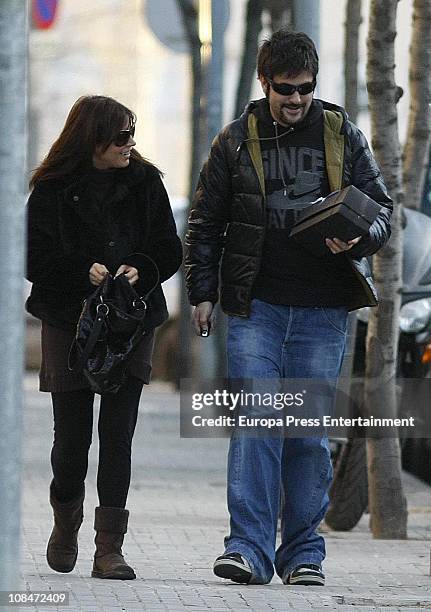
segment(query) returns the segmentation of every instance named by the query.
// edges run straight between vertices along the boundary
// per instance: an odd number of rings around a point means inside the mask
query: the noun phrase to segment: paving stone
[[[93,508],[99,504],[96,495],[97,433],[94,429],[86,488],[84,523],[79,534],[79,555],[76,569],[68,575],[53,573],[46,564],[45,555],[46,542],[52,527],[51,509],[48,503],[48,488],[51,477],[49,459],[52,431],[50,396],[38,393],[35,376],[27,376],[25,382],[26,395],[24,419],[22,521],[22,553],[21,574],[24,587],[33,590],[67,590],[70,594],[70,606],[39,608],[43,611],[78,612],[108,611],[183,612],[226,611],[269,612],[329,610],[357,612],[431,609],[431,578],[429,574],[431,539],[431,488],[405,474],[406,493],[410,508],[409,535],[416,539],[401,541],[373,540],[369,531],[369,516],[365,515],[352,532],[333,532],[323,525],[327,547],[325,570],[328,585],[324,588],[285,587],[276,576],[269,586],[249,586],[222,581],[212,574],[212,564],[223,548],[223,538],[228,532],[225,486],[227,439],[180,439],[178,421],[179,399],[177,394],[157,385],[144,390],[134,442],[132,484],[129,496],[130,527],[125,539],[124,549],[128,562],[135,567],[138,578],[133,581],[98,580],[90,578],[94,551]],[[93,424],[96,429],[97,407]]]

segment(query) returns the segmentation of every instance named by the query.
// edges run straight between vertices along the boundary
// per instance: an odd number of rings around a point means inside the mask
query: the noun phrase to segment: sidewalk
[[[37,377],[26,376],[26,397],[24,417],[24,436],[22,569],[23,587],[35,591],[70,590],[69,607],[27,607],[22,610],[105,611],[137,610],[173,612],[219,610],[267,612],[290,610],[331,610],[356,612],[431,609],[431,578],[429,574],[431,539],[431,488],[406,474],[405,482],[409,505],[409,541],[380,541],[371,539],[366,515],[352,532],[331,532],[326,529],[327,557],[324,567],[328,582],[326,588],[286,587],[276,576],[268,586],[242,586],[215,578],[211,569],[214,558],[221,553],[228,524],[225,496],[225,464],[228,441],[224,439],[179,439],[179,398],[165,387],[155,384],[144,390],[134,442],[132,484],[129,496],[130,524],[124,547],[127,558],[136,570],[137,580],[126,582],[91,579],[94,532],[92,528],[94,508],[97,504],[95,492],[96,442],[91,450],[84,523],[80,531],[78,564],[71,574],[59,574],[50,570],[45,561],[45,547],[51,528],[51,510],[48,503],[48,486],[50,479],[49,457],[52,441],[50,397],[37,391]]]

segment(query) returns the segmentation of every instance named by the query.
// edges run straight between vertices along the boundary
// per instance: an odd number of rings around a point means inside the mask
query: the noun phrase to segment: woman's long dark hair
[[[42,162],[33,172],[29,185],[30,189],[39,181],[67,176],[91,168],[93,154],[97,147],[101,147],[104,152],[113,141],[116,136],[124,127],[127,118],[131,127],[136,121],[136,116],[132,111],[112,98],[103,96],[93,96],[82,96],[75,102],[70,111],[63,129],[57,140],[53,143],[48,154]],[[131,158],[145,164],[151,163],[141,156],[136,150],[132,149]]]

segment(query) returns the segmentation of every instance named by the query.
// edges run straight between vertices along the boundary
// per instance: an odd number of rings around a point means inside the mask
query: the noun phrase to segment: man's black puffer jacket
[[[189,219],[189,225],[186,237],[186,277],[190,303],[196,305],[204,301],[218,302],[220,270],[221,308],[228,314],[249,317],[252,287],[260,267],[265,228],[265,205],[257,174],[245,141],[248,137],[248,116],[259,101],[250,103],[241,117],[225,127],[214,140],[209,157],[202,170]],[[341,132],[344,136],[344,156],[342,186],[354,185],[382,206],[382,210],[366,236],[344,256],[350,259],[354,273],[355,285],[348,308],[352,310],[365,306],[377,304],[377,297],[366,258],[380,249],[390,237],[390,218],[392,210],[392,201],[388,195],[381,173],[371,153],[365,135],[350,121],[341,107],[326,102],[315,100],[327,110],[343,114]]]

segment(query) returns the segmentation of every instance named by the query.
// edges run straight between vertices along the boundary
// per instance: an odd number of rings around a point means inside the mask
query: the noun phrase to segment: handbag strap
[[[81,355],[73,366],[71,365],[72,357],[76,344],[76,338],[73,342],[69,352],[68,361],[68,368],[72,371],[80,371],[85,365],[101,335],[106,318],[109,312],[109,306],[103,302],[102,302],[96,306],[97,315],[90,334],[84,349]]]
[[[156,289],[160,282],[160,275],[158,267],[154,260],[149,256],[143,253],[136,253],[136,254],[144,257],[150,261],[153,266],[155,273],[156,280],[153,286],[152,287],[144,296],[140,296],[140,300],[145,302],[150,296],[154,291]]]

